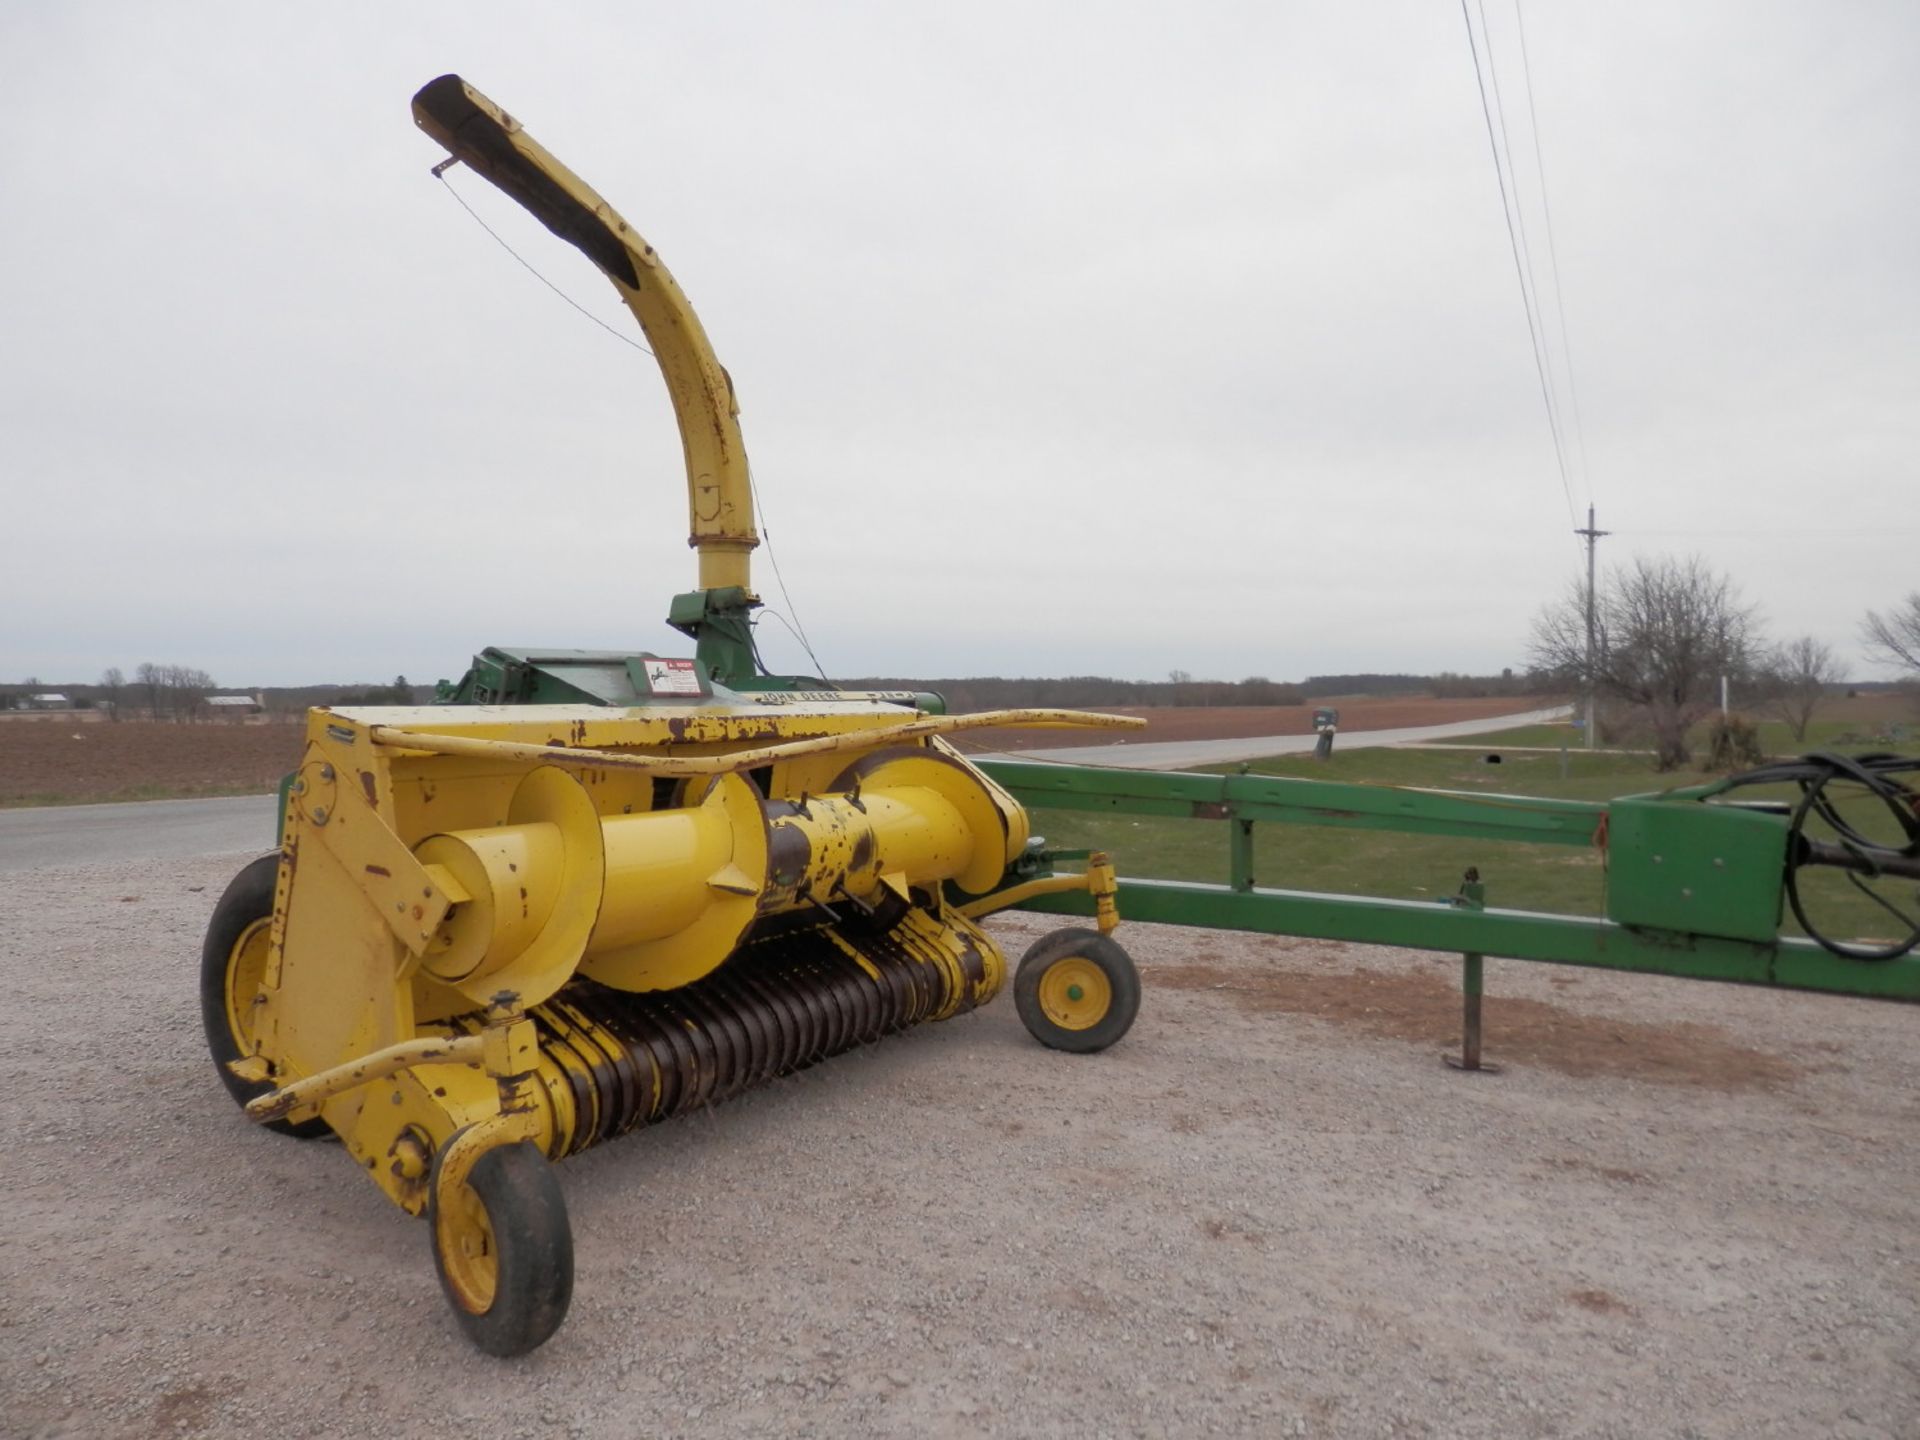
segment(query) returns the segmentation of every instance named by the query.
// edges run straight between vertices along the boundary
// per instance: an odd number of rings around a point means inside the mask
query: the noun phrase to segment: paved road
[[[1012,760],[1043,758],[1049,762],[1082,763],[1141,770],[1173,770],[1312,751],[1318,738],[1312,734],[1248,738],[1070,747],[997,754],[990,758]],[[1340,750],[1445,740],[1565,719],[1571,707],[1563,706],[1535,711],[1431,726],[1360,732],[1342,732],[1335,743]]]
[[[0,875],[43,868],[263,850],[273,847],[274,796],[259,796],[0,810]],[[1265,738],[1048,749],[1046,760],[1073,763],[1089,762],[1133,769],[1174,769],[1311,750],[1315,737],[1292,735]],[[1337,741],[1342,749],[1464,736],[1561,718],[1565,708],[1436,726],[1344,734]],[[1040,751],[998,758],[1034,758]]]
[[[268,795],[0,810],[0,874],[50,867],[60,867],[274,848],[275,796]]]

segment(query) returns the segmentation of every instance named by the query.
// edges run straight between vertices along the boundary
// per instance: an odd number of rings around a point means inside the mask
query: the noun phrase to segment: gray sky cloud
[[[1529,618],[1580,560],[1543,415],[1458,8],[1438,3],[1317,8],[1286,5],[547,7],[12,6],[0,13],[1,161],[0,485],[6,492],[0,678],[80,679],[146,659],[201,665],[229,684],[456,674],[489,642],[684,649],[659,618],[692,577],[677,437],[653,362],[593,329],[512,262],[426,174],[439,155],[406,112],[418,84],[455,69],[502,104],[636,223],[673,266],[735,379],[773,545],[821,659],[835,673],[1269,674],[1519,665]],[[1914,587],[1920,523],[1920,183],[1916,178],[1920,15],[1905,6],[1535,4],[1526,21],[1589,462],[1572,487],[1599,502],[1604,554],[1696,549],[1736,577],[1782,635],[1811,631],[1853,656],[1856,621]],[[632,324],[590,265],[459,168],[450,183],[539,270],[616,327]],[[1488,7],[1541,280],[1547,278],[1511,5]],[[770,621],[768,660],[805,669],[799,649]],[[755,578],[784,610],[763,548]]]

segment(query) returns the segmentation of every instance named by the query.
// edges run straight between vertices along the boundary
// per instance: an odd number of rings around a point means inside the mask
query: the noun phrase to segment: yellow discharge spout
[[[731,379],[717,358],[690,303],[652,246],[601,196],[525,132],[519,122],[455,74],[432,80],[416,94],[411,105],[416,123],[452,156],[505,192],[561,238],[576,246],[606,275],[641,326],[667,386],[683,445],[690,515],[689,543],[699,551],[699,588],[739,587],[750,591],[750,553],[758,545],[747,461]]]

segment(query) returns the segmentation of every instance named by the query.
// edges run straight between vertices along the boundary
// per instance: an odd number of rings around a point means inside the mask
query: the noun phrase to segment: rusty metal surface
[[[478,1061],[482,1053],[482,1043],[472,1038],[452,1039],[430,1036],[400,1043],[306,1077],[249,1101],[244,1108],[250,1119],[263,1123],[285,1118],[297,1110],[318,1105],[321,1101],[393,1074],[425,1064]]]
[[[791,739],[717,755],[677,755],[597,749],[578,745],[544,744],[432,732],[374,722],[366,728],[371,743],[386,749],[615,770],[631,770],[660,776],[687,777],[726,774],[801,757],[836,753],[975,729],[1007,726],[1124,729],[1141,728],[1145,722],[1137,717],[1047,708],[1028,708],[952,716],[931,716],[905,722],[802,739]]]

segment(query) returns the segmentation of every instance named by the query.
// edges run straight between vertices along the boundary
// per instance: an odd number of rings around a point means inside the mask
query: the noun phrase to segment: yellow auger
[[[1056,1049],[1097,1051],[1124,1035],[1139,1005],[1139,978],[1114,941],[1113,868],[1096,855],[1081,875],[1035,873],[1025,811],[942,737],[979,725],[1138,725],[1133,719],[1053,711],[921,715],[906,696],[838,693],[818,682],[742,669],[753,513],[732,391],[691,309],[645,240],[500,110],[455,77],[442,77],[414,99],[424,129],[587,253],[612,278],[652,341],[680,420],[702,589],[676,599],[672,621],[699,642],[695,659],[490,651],[435,707],[311,711],[303,759],[284,789],[279,850],[244,868],[218,902],[202,952],[202,1013],[219,1074],[253,1120],[293,1135],[333,1134],[402,1210],[429,1216],[435,1266],[459,1323],[482,1350],[514,1356],[544,1343],[564,1319],[572,1291],[572,1242],[562,1195],[547,1163],[913,1025],[978,1007],[1002,988],[1006,961],[974,919],[1047,890],[1089,889],[1098,900],[1099,929],[1056,931],[1022,960],[1015,997],[1030,1031]]]

